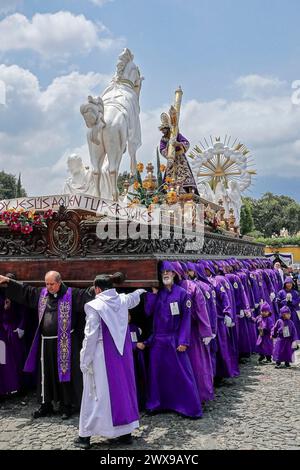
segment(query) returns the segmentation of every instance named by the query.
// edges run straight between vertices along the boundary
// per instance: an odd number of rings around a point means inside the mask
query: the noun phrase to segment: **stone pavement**
[[[300,354],[298,351],[296,363],[289,369],[275,369],[273,365],[258,365],[255,355],[246,364],[241,366],[241,376],[235,379],[226,380],[223,386],[216,389],[216,400],[205,405],[203,418],[199,420],[189,420],[171,413],[153,416],[142,415],[140,428],[134,433],[135,439],[131,449],[153,450],[158,449],[166,450],[177,449],[195,450],[208,449],[300,449]],[[73,449],[73,440],[77,435],[78,415],[67,421],[62,421],[59,416],[55,417],[32,420],[30,415],[36,406],[35,396],[30,395],[22,399],[14,397],[0,405],[0,449]],[[117,447],[107,445],[104,439],[92,437],[93,449],[106,450]]]

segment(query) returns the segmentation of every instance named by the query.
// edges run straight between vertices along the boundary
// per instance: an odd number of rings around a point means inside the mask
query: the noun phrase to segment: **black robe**
[[[94,291],[90,288],[86,289],[72,288],[72,313],[71,330],[74,330],[71,336],[71,378],[70,382],[59,382],[57,362],[57,338],[45,339],[44,344],[43,366],[44,368],[44,398],[43,403],[60,402],[61,408],[69,407],[73,406],[79,410],[82,393],[82,375],[80,369],[80,351],[84,334],[85,317],[84,308],[84,304],[94,298]],[[45,310],[40,326],[40,331],[41,335],[49,337],[58,335],[58,299],[66,294],[67,286],[62,283],[59,292],[53,295],[49,293]],[[33,309],[37,312],[40,295],[43,288],[38,288],[23,284],[14,280],[10,280],[6,289],[6,296],[11,299],[16,301]],[[41,390],[42,377],[41,368],[41,359],[38,362],[38,395],[39,401],[42,401]]]

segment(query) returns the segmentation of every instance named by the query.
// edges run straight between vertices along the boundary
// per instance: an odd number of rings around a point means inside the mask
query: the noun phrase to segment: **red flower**
[[[11,216],[9,212],[6,211],[2,213],[2,220],[5,222],[10,220],[11,218]]]
[[[21,228],[21,232],[24,234],[27,234],[32,232],[33,231],[33,227],[31,225],[27,224],[25,226],[24,224]]]

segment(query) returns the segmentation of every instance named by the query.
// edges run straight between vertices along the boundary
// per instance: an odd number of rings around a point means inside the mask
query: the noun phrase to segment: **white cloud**
[[[12,11],[15,11],[18,6],[22,3],[22,0],[0,0],[0,14],[5,14]]]
[[[244,98],[259,98],[268,96],[278,92],[286,87],[286,82],[282,81],[275,77],[264,77],[259,75],[253,74],[254,75],[242,76],[237,79],[235,83],[241,90]]]
[[[88,53],[95,48],[105,50],[123,45],[123,39],[112,37],[107,28],[100,22],[95,23],[89,20],[83,15],[75,15],[67,11],[60,11],[56,13],[35,14],[30,21],[26,16],[18,13],[5,17],[0,23],[0,51],[5,52],[13,50],[32,50],[39,54],[48,58],[67,58],[75,54],[83,54]]]
[[[64,179],[67,173],[66,160],[68,154],[76,150],[88,164],[88,153],[85,136],[86,130],[79,108],[89,94],[96,95],[100,93],[108,83],[108,76],[91,72],[85,75],[74,72],[68,75],[56,78],[46,89],[42,91],[37,77],[27,70],[21,68],[16,65],[12,66],[0,65],[0,80],[6,83],[7,93],[7,108],[0,107],[0,168],[17,175],[21,170],[23,183],[29,194],[52,194],[61,190]]]

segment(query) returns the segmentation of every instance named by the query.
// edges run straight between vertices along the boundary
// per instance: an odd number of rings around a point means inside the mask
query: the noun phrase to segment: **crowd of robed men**
[[[132,440],[131,432],[139,426],[139,410],[146,409],[149,414],[172,411],[193,419],[202,417],[202,404],[214,398],[214,388],[225,378],[239,376],[239,363],[257,352],[259,364],[275,362],[275,367],[290,367],[300,336],[300,296],[292,277],[284,273],[277,262],[274,266],[266,259],[230,259],[224,260],[200,260],[196,262],[163,261],[160,265],[160,287],[149,292],[143,289],[127,293],[118,293],[115,286],[124,282],[124,277],[120,272],[113,275],[104,274],[96,276],[93,286],[86,289],[67,287],[56,270],[46,273],[44,289],[16,281],[12,274],[0,277],[0,395],[6,397],[30,383],[28,373],[35,377],[40,405],[32,417],[39,418],[58,413],[57,404],[64,420],[80,409],[79,432],[75,445],[89,449],[91,436],[102,436],[119,443],[129,444]],[[31,331],[26,340],[26,324]],[[37,325],[31,324],[34,317]]]

